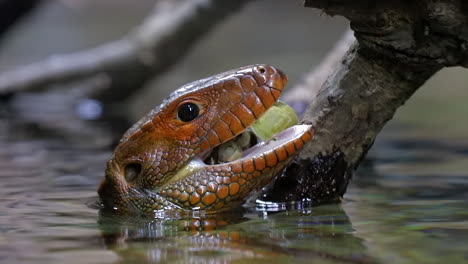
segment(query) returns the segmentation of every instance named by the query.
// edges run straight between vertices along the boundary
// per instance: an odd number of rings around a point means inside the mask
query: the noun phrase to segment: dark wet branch
[[[282,201],[289,200],[312,199],[315,204],[339,200],[346,190],[350,178],[383,127],[393,116],[398,107],[405,103],[416,90],[429,78],[440,69],[447,66],[468,66],[468,5],[463,1],[448,0],[442,1],[396,1],[336,0],[332,1],[314,0],[306,0],[306,6],[321,8],[329,15],[342,15],[349,19],[357,41],[343,57],[335,72],[330,76],[310,103],[303,118],[303,122],[313,124],[316,130],[316,137],[302,151],[296,163],[289,168],[284,176],[277,181],[263,199]],[[310,80],[310,86],[313,90],[316,83]]]
[[[97,97],[104,100],[120,100],[132,94],[151,78],[164,71],[177,62],[188,51],[191,46],[215,25],[250,0],[223,1],[219,0],[157,0],[153,13],[139,27],[122,39],[91,49],[71,54],[54,56],[46,60],[1,73],[0,78],[0,95],[28,91],[36,91],[48,88],[55,84],[62,84],[105,75],[109,80],[109,87],[99,93]]]
[[[468,2],[460,0],[425,0],[421,1],[367,0],[338,0],[334,1],[314,0],[305,0],[305,6],[319,8],[329,15],[342,15],[351,21],[351,26],[361,46],[376,51],[381,54],[403,62],[430,65],[455,66],[468,66]]]

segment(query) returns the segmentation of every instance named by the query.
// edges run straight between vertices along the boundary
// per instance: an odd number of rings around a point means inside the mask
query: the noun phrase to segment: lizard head
[[[298,126],[285,132],[281,140],[276,139],[273,143],[252,144],[238,160],[217,164],[207,164],[203,161],[212,155],[213,149],[226,142],[234,139],[244,132],[277,101],[287,82],[287,76],[270,65],[253,65],[220,74],[185,85],[175,91],[159,106],[154,109],[129,129],[121,139],[107,165],[105,178],[98,191],[102,202],[106,206],[121,211],[132,211],[146,214],[157,210],[174,209],[188,210],[192,209],[223,210],[241,202],[252,192],[263,186],[271,180],[273,174],[277,174],[304,143],[311,138],[310,126]]]

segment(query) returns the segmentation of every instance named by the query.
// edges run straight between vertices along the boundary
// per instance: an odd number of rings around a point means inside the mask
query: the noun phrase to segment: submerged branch
[[[167,69],[178,61],[188,51],[190,47],[216,24],[226,18],[226,16],[239,8],[249,0],[224,1],[220,0],[164,0],[157,1],[154,10],[142,25],[122,39],[88,50],[65,55],[57,55],[42,61],[5,72],[0,74],[0,95],[5,94],[46,89],[52,85],[73,82],[83,79],[88,79],[98,75],[106,75],[110,80],[108,89],[99,93],[98,98],[105,100],[120,100],[127,97],[142,87],[145,82]]]

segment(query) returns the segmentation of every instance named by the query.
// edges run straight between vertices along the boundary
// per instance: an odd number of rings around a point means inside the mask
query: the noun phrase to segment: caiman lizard
[[[287,82],[287,76],[274,67],[267,65],[254,65],[240,68],[187,84],[175,91],[157,107],[135,124],[124,134],[107,165],[105,177],[98,190],[101,201],[105,208],[110,208],[121,213],[140,214],[148,215],[161,210],[177,210],[188,211],[196,209],[216,212],[239,206],[252,193],[263,187],[281,172],[303,146],[307,142],[312,138],[313,132],[310,125],[298,125],[288,128],[267,142],[259,142],[244,151],[241,157],[233,161],[217,164],[204,163],[216,147],[225,142],[234,139],[245,131],[277,101]]]

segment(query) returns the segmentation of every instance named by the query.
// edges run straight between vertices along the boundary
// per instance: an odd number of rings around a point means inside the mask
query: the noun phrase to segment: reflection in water
[[[297,263],[310,263],[311,260],[325,262],[369,263],[371,259],[365,255],[365,249],[361,239],[355,237],[350,223],[339,205],[330,205],[316,208],[306,211],[294,211],[270,214],[266,212],[241,212],[196,218],[170,219],[143,219],[121,218],[114,215],[101,214],[99,218],[99,227],[107,247],[117,253],[125,262],[146,263],[164,263],[168,262],[187,263],[230,263],[234,261],[272,261],[276,263],[292,262]]]
[[[383,263],[464,263],[468,261],[468,252],[466,245],[468,238],[468,155],[466,155],[468,144],[462,140],[457,143],[452,140],[423,138],[410,142],[406,139],[383,140],[377,143],[377,151],[371,154],[374,158],[371,167],[360,168],[353,186],[346,195],[347,200],[343,206],[353,224],[356,236],[364,239],[366,248]]]

